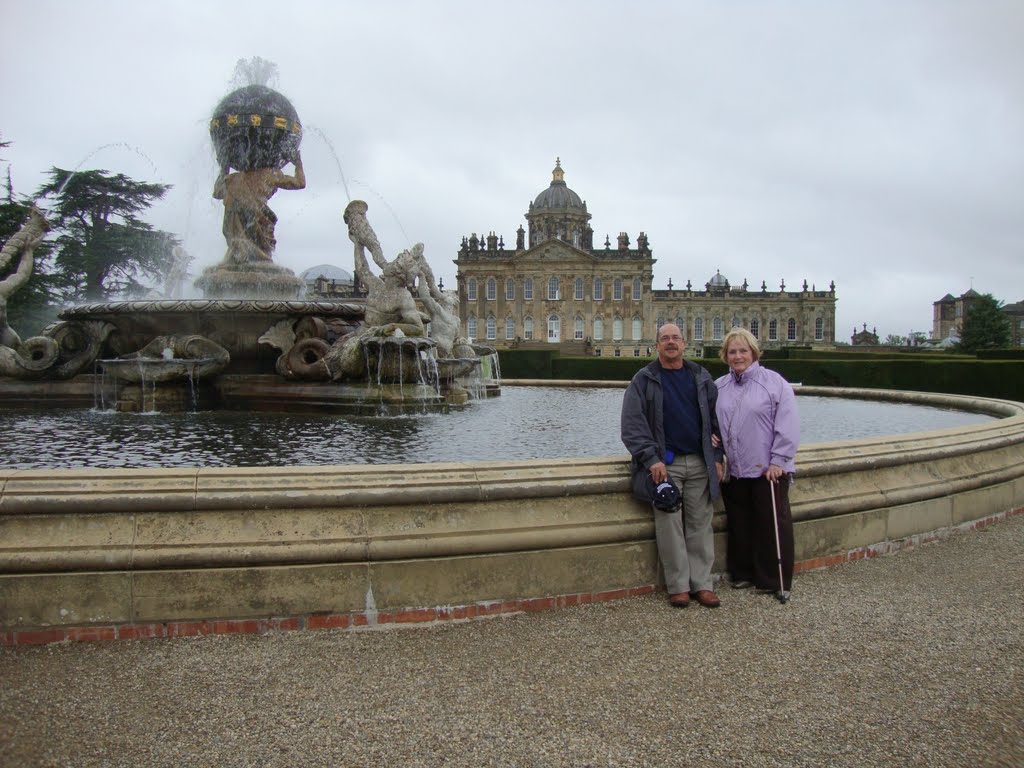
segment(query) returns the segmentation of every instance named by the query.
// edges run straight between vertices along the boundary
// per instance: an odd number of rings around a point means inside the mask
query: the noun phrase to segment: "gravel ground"
[[[1024,766],[1024,515],[1002,523],[897,554],[797,576],[793,602],[783,607],[769,596],[723,589],[721,609],[671,609],[663,594],[543,613],[426,628],[360,632],[293,632],[264,636],[229,636],[0,649],[0,766],[922,766]]]

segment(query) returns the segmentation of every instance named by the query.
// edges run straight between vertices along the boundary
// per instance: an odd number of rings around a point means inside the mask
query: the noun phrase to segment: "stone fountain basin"
[[[651,591],[660,581],[651,509],[631,499],[626,455],[601,458],[404,465],[110,470],[0,470],[0,627],[14,643],[18,632],[45,628],[60,640],[66,627],[102,628],[104,638],[169,634],[170,622],[290,618],[293,627],[349,626],[378,621],[429,621],[572,604]],[[940,536],[957,527],[979,525],[1021,511],[1024,494],[1024,403],[934,394],[813,387],[804,393],[908,402],[981,411],[1002,418],[973,426],[800,447],[797,459],[799,478],[791,495],[799,570],[883,554]],[[724,518],[715,515],[716,570],[725,564]]]

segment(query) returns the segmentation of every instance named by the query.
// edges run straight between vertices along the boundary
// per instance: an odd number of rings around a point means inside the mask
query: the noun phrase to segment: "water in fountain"
[[[352,199],[348,185],[342,166],[339,155],[330,139],[327,136],[319,127],[306,125],[305,130],[318,138],[326,147],[331,156],[334,160],[338,173],[339,180],[344,190],[346,201],[350,201]]]
[[[604,388],[510,387],[498,398],[450,406],[447,413],[395,412],[340,417],[311,413],[275,413],[255,411],[203,411],[195,413],[165,413],[159,419],[128,413],[65,410],[0,412],[0,429],[10,450],[0,459],[0,468],[95,467],[289,466],[306,465],[415,463],[548,458],[564,462],[569,457],[624,456],[618,428],[623,391]],[[801,417],[801,444],[966,426],[991,420],[991,416],[899,403],[802,396],[796,398]]]

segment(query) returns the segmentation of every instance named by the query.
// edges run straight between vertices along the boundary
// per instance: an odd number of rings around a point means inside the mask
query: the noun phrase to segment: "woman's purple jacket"
[[[718,394],[716,409],[730,476],[742,478],[755,478],[764,474],[770,464],[776,464],[789,474],[795,471],[794,459],[799,445],[799,418],[793,387],[778,373],[761,367],[758,362],[754,362],[739,377],[731,371],[717,380]]]

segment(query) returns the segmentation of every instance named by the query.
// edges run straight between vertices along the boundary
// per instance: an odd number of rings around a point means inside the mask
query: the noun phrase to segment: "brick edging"
[[[547,597],[486,601],[468,605],[401,609],[390,611],[367,611],[337,614],[315,614],[265,619],[205,620],[19,630],[0,631],[0,647],[6,647],[76,642],[97,642],[124,639],[165,638],[236,634],[262,635],[279,631],[338,629],[352,630],[397,625],[426,625],[448,621],[465,621],[507,614],[541,611],[620,599],[653,593],[657,588],[654,584],[630,588]]]
[[[614,600],[650,594],[660,589],[656,584],[629,588],[555,596],[506,600],[483,601],[469,605],[411,608],[388,611],[367,611],[337,614],[311,614],[279,618],[182,621],[0,631],[0,647],[8,647],[77,642],[93,642],[238,634],[261,635],[283,631],[332,629],[355,630],[387,626],[416,625],[420,626],[449,621],[466,621],[508,614],[534,612]],[[1014,516],[1024,514],[1024,506],[947,528],[857,548],[843,553],[798,561],[793,569],[795,573],[827,568],[858,560],[891,554],[923,544],[944,540],[954,533],[980,529]]]

